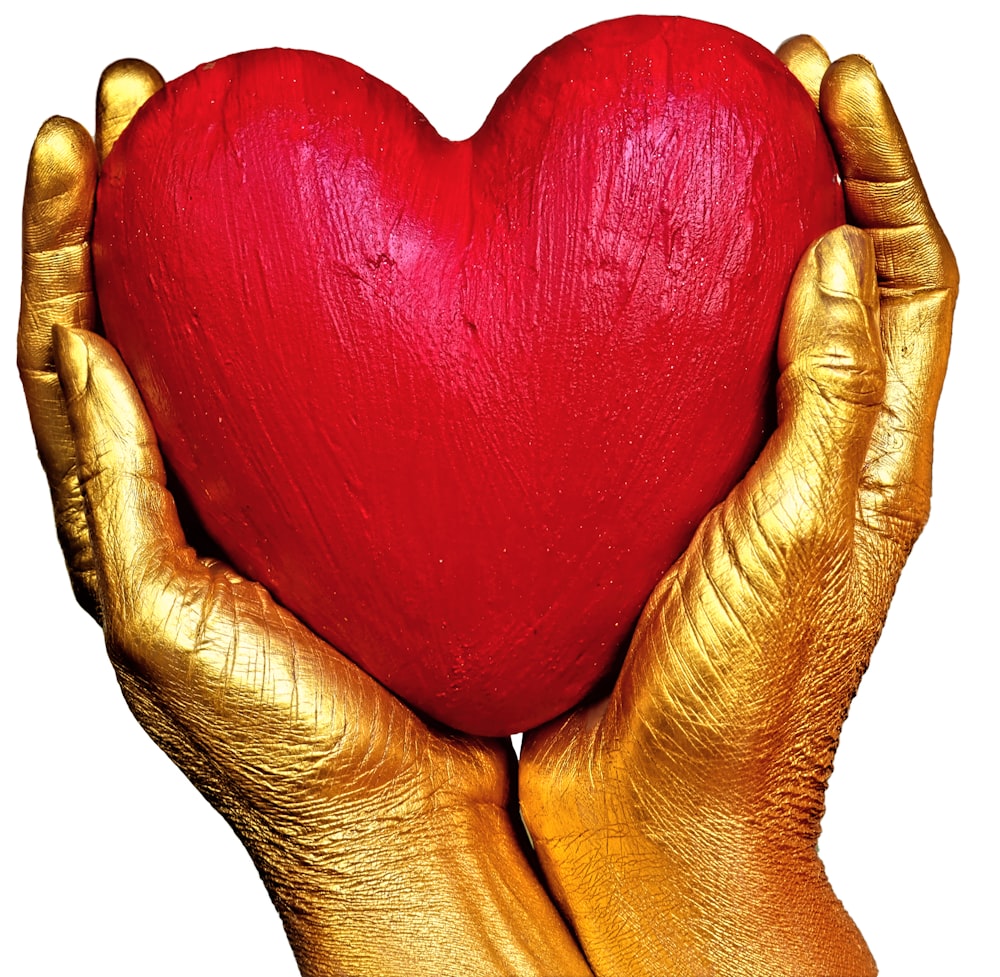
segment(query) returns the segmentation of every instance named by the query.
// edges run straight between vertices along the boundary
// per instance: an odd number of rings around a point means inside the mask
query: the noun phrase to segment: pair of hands
[[[611,699],[527,735],[519,770],[508,745],[432,729],[268,598],[262,588],[186,548],[148,422],[134,388],[112,350],[90,331],[96,320],[87,241],[99,161],[160,78],[139,62],[114,66],[101,81],[96,149],[79,125],[54,119],[41,130],[30,163],[25,205],[25,263],[18,361],[75,591],[101,621],[126,699],[143,725],[232,824],[253,857],[280,912],[304,974],[674,974],[873,974],[865,945],[830,890],[815,851],[826,781],[842,720],[881,627],[901,564],[927,515],[932,421],[945,363],[957,276],[953,258],[927,204],[897,121],[869,65],[854,57],[830,67],[816,42],[797,38],[779,52],[817,99],[841,162],[851,218],[859,227],[829,234],[804,257],[789,297],[781,337],[780,426],[757,465],[704,525],[652,596]],[[544,879],[583,947],[581,952],[539,880],[519,830],[511,784],[514,776]]]

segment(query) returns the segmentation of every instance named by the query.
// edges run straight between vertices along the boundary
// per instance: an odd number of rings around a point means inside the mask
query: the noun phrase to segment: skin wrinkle
[[[786,709],[794,701],[814,703],[806,715],[787,724],[785,732],[775,726],[776,747],[784,734],[789,740],[788,751],[778,750],[786,759],[770,768],[782,772],[767,790],[770,797],[771,813],[763,823],[753,816],[744,820],[750,839],[765,823],[773,825],[766,830],[773,839],[770,858],[784,852],[806,859],[804,879],[809,878],[808,859],[815,856],[815,840],[823,807],[823,795],[832,767],[832,758],[846,709],[841,703],[849,700],[864,669],[877,627],[851,621],[849,617],[843,626],[858,629],[845,644],[842,637],[832,638],[829,645],[802,645],[802,639],[808,632],[796,637],[785,629],[777,630],[773,636],[779,647],[787,641],[797,642],[807,656],[791,659],[802,663],[791,671],[794,691],[786,701]],[[790,572],[798,577],[798,587],[805,593],[818,593],[822,598],[803,626],[823,628],[822,621],[838,621],[844,618],[845,586],[837,580],[854,580],[853,602],[849,593],[845,598],[855,606],[867,607],[879,623],[884,612],[881,596],[871,603],[871,596],[858,589],[858,578],[864,568],[859,566],[860,555],[850,556],[859,542],[850,538],[848,528],[855,524],[855,513],[860,505],[858,493],[852,493],[849,509],[834,522],[835,532],[831,535],[825,532],[813,539],[820,527],[811,518],[805,527],[793,516],[787,516],[775,526],[779,538],[805,530],[808,546],[793,545],[784,552],[799,554],[794,560],[782,559],[772,566],[774,586],[778,594],[782,593],[781,576]],[[807,437],[803,440],[804,431],[800,430],[797,451],[805,450],[807,460],[802,467],[808,470],[821,470],[823,455],[815,449],[822,443],[822,433],[834,420],[836,429],[841,429],[841,421],[837,420],[842,409],[855,411],[853,418],[843,421],[841,437],[850,437],[853,429],[871,430],[874,421],[869,404],[871,393],[863,388],[866,370],[851,370],[846,400],[842,396],[834,397],[825,389],[823,376],[810,375],[811,388],[800,388],[791,406],[792,412],[803,409],[803,397],[817,399],[835,410],[814,417]],[[860,937],[848,925],[843,931],[841,948],[836,951],[838,958],[848,961],[843,972],[869,972],[864,962],[866,954]],[[599,972],[640,972],[635,961],[627,964],[614,944],[601,941],[591,958]],[[731,969],[721,969],[720,973],[759,973],[756,952],[751,948],[762,939],[737,914],[733,919],[734,932],[746,933],[749,949]],[[692,612],[681,591],[681,618],[692,622],[691,653],[703,661],[706,655],[705,640],[710,634]],[[607,878],[594,882],[595,873],[592,866],[587,878],[574,878],[571,869],[562,890],[566,899],[587,900],[588,887],[607,884]],[[827,895],[811,905],[809,916],[822,920],[826,912],[833,910],[842,914],[844,910],[829,891],[821,865],[817,862],[815,869],[821,892],[826,889]],[[783,973],[829,973],[815,968],[806,961],[812,952],[803,956],[798,966],[785,968],[771,956],[777,951],[786,956],[790,949],[785,941],[777,938],[764,958],[771,957],[771,966]],[[710,551],[700,550],[697,541],[691,552],[701,554],[701,572],[709,594],[714,595],[725,589],[725,577],[717,579],[712,570]],[[651,784],[642,788],[660,801],[666,824],[681,822],[679,816],[666,813],[683,803],[683,795],[671,795],[653,790]],[[739,565],[746,538],[737,531],[724,538],[733,563]],[[801,494],[802,485],[796,474],[769,502],[769,506],[781,506],[788,493]],[[733,626],[731,601],[719,601],[721,620],[726,622],[723,634],[738,632]],[[821,560],[825,567],[819,574],[811,568],[819,555],[832,546],[835,557]],[[811,677],[809,661],[816,656],[831,663],[823,666]],[[664,590],[659,597],[666,603],[657,606],[657,616],[664,616],[672,594]],[[759,532],[771,522],[758,509],[753,522]],[[673,755],[670,762],[679,764],[691,774],[690,762],[682,753]],[[659,840],[668,852],[677,848],[668,831]],[[752,868],[758,856],[753,850],[758,845],[751,840],[749,857],[741,861]],[[752,590],[760,586],[760,578],[753,574],[741,585]],[[656,743],[654,713],[649,713],[650,743]],[[692,687],[692,677],[681,669],[678,673],[684,686]],[[774,926],[784,926],[782,912],[771,913]],[[670,651],[673,659],[689,652],[672,644]],[[708,941],[721,938],[722,926],[716,933],[703,934]],[[721,907],[714,918],[727,919],[727,907]],[[864,308],[855,302],[857,318],[864,320]],[[639,785],[643,784],[642,764],[636,767]],[[832,666],[835,681],[831,686],[826,673]],[[610,708],[605,717],[610,720],[620,713]],[[747,889],[745,881],[736,886],[735,894]],[[847,667],[837,666],[836,661],[841,656],[846,659]],[[741,897],[753,903],[750,891],[744,891]],[[759,607],[762,613],[767,613],[768,604],[766,600]],[[831,910],[818,911],[825,899]],[[860,396],[851,396],[861,380]],[[771,681],[782,682],[780,674],[774,673]],[[834,376],[828,375],[824,381],[841,382]],[[723,944],[729,947],[736,945],[730,938]],[[616,968],[604,961],[619,960]],[[690,579],[680,577],[680,581],[690,586]],[[810,728],[818,730],[814,735],[804,733]],[[681,927],[677,939],[685,941]],[[527,762],[532,763],[530,743]],[[726,524],[714,516],[711,522]],[[704,818],[706,810],[702,807],[699,817]],[[656,649],[655,656],[662,654],[662,649]],[[787,606],[785,602],[779,602],[777,607]],[[651,951],[649,959],[657,959]],[[636,654],[636,644],[630,654]],[[828,712],[829,720],[822,718]],[[642,972],[659,972],[655,969]]]
[[[206,796],[212,797],[213,801],[230,823],[237,823],[241,820],[240,807],[237,801],[238,793],[229,785],[221,768],[217,768],[208,753],[197,749],[190,739],[183,731],[185,727],[183,719],[178,720],[162,702],[157,701],[154,687],[147,686],[138,676],[118,669],[119,680],[129,706],[157,742]],[[211,775],[205,775],[205,770],[212,770]]]
[[[770,579],[776,579],[776,570],[782,561],[782,554],[776,540],[771,539],[763,528],[768,524],[761,504],[766,501],[769,507],[773,505],[773,499],[765,495],[745,494],[746,506],[744,511],[729,512],[717,510],[711,517],[713,523],[711,530],[704,535],[705,547],[720,552],[719,541],[723,543],[721,550],[725,555],[727,570],[741,581],[739,593],[753,594],[753,588],[749,586],[751,572],[740,555],[741,548],[740,541],[750,538],[754,540],[757,557],[766,576]]]

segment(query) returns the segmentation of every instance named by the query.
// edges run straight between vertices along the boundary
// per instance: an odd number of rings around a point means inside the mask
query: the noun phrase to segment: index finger
[[[34,387],[38,372],[54,377],[52,329],[57,324],[88,328],[93,322],[95,310],[90,268],[89,235],[92,220],[97,173],[97,162],[93,142],[82,126],[67,118],[53,117],[43,124],[34,143],[28,165],[23,212],[23,237],[22,296],[18,336],[18,364],[23,374],[27,371],[26,386]]]
[[[55,368],[54,331],[58,326],[87,330],[95,328],[97,313],[91,270],[90,238],[99,160],[103,158],[143,101],[164,82],[156,70],[140,61],[119,61],[102,74],[98,95],[97,128],[100,153],[84,128],[72,120],[54,116],[41,127],[30,155],[24,199],[22,293],[18,331],[18,364],[38,452],[50,487],[58,533],[74,590],[80,603],[95,616],[99,614],[93,553],[78,474],[76,445]]]
[[[959,280],[955,258],[930,205],[906,139],[890,101],[871,64],[856,54],[835,61],[824,76],[820,96],[820,109],[839,160],[849,212],[853,222],[869,231],[874,241],[880,284],[889,289],[956,289]]]
[[[91,272],[89,239],[97,174],[97,160],[92,140],[82,126],[66,118],[54,117],[41,126],[30,156],[24,197],[22,289],[18,331],[17,360],[38,452],[49,483],[60,539],[76,596],[91,613],[96,613],[96,581],[83,500],[78,477],[75,445],[55,367],[53,333],[57,324],[79,329],[92,329],[96,311]]]

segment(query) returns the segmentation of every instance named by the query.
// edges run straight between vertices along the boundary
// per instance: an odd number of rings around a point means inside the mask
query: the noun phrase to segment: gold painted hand
[[[661,582],[644,610],[618,683],[607,702],[572,714],[525,738],[520,777],[522,811],[553,893],[573,925],[595,974],[688,977],[858,977],[876,973],[870,952],[828,883],[816,849],[826,787],[843,720],[880,632],[899,573],[929,511],[933,419],[945,369],[958,277],[953,255],[932,213],[893,110],[869,63],[854,56],[831,65],[817,42],[798,37],[780,51],[816,97],[839,159],[852,227],[835,230],[813,245],[800,264],[785,310],[779,346],[779,427],[746,479],[704,521],[686,552]]]
[[[113,349],[92,331],[97,319],[90,269],[89,238],[98,165],[138,107],[162,82],[153,68],[133,61],[112,66],[101,81],[96,148],[80,125],[57,117],[42,126],[29,163],[24,212],[24,271],[18,361],[41,458],[50,482],[58,528],[77,598],[101,621],[122,690],[137,719],[235,829],[251,854],[284,922],[303,975],[587,975],[587,966],[528,864],[509,816],[509,782],[514,760],[508,744],[453,735],[429,726],[270,599],[266,591],[216,561],[200,558],[186,545],[153,434],[137,392]]]

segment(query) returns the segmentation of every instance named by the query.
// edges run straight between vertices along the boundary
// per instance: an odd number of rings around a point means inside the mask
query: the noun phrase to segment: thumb
[[[752,509],[762,530],[772,543],[803,542],[853,530],[858,483],[885,386],[885,363],[879,335],[877,282],[873,247],[865,231],[846,226],[831,231],[813,244],[801,260],[787,298],[778,347],[778,428],[742,487],[751,494]]]
[[[165,487],[166,477],[153,431],[138,394],[113,348],[98,335],[60,328],[55,331],[56,362],[75,440],[106,620],[119,620],[138,604],[156,602],[159,591],[154,570],[165,568],[171,557],[184,549],[184,538],[171,497]]]

